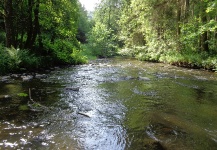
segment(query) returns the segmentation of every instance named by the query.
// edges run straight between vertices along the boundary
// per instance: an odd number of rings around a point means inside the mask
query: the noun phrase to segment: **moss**
[[[27,97],[29,95],[25,93],[18,93],[17,95],[20,97]]]
[[[20,105],[19,108],[20,111],[25,111],[29,110],[29,109],[28,105]]]

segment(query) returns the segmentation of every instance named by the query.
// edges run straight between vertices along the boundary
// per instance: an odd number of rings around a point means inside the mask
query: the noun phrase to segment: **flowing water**
[[[0,95],[10,95],[13,99],[5,100],[0,100],[0,149],[25,149],[92,150],[139,150],[143,149],[152,150],[161,150],[165,149],[172,150],[213,150],[217,148],[217,74],[200,70],[186,69],[158,63],[150,63],[127,59],[105,59],[103,60],[98,60],[89,64],[64,68],[58,68],[50,72],[45,79],[33,79],[30,81],[22,81],[18,78],[11,79],[7,82],[0,82]],[[37,104],[34,109],[27,109],[34,104]],[[27,98],[23,95],[21,94],[28,94]]]

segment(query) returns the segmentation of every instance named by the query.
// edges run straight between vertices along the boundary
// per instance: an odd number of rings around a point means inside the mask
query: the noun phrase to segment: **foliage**
[[[58,1],[46,0],[48,1],[44,1],[44,3],[41,3],[40,8],[41,11],[40,23],[42,27],[42,31],[47,34],[50,33],[51,38],[51,42],[53,39],[71,38],[75,37],[77,30],[78,10],[77,0],[62,0]]]
[[[79,49],[80,47],[79,43],[76,38],[76,36],[78,25],[78,11],[79,11],[77,2],[76,0],[68,1],[70,0],[65,1],[61,1],[55,2],[49,0],[44,3],[43,2],[40,6],[41,10],[41,19],[42,31],[44,31],[41,37],[42,39],[42,43],[44,50],[45,55],[51,56],[51,61],[56,64],[68,64],[73,63],[72,57],[70,56],[72,52],[73,49]]]
[[[80,41],[82,43],[86,43],[87,41],[87,33],[91,30],[92,24],[92,20],[88,17],[88,13],[85,9],[80,3],[79,5],[79,11],[78,26],[78,32],[76,36],[79,42]]]
[[[20,97],[27,97],[29,95],[25,93],[18,93],[17,95]]]
[[[3,74],[7,72],[9,68],[9,66],[10,58],[5,49],[3,45],[1,43],[0,46],[0,52],[1,50],[0,55],[0,74]]]
[[[13,48],[6,48],[1,45],[3,44],[0,44],[0,51],[3,53],[0,53],[0,69],[1,67],[0,73],[3,74],[10,72],[11,71],[15,71],[20,69],[18,68],[28,68],[26,69],[37,68],[40,64],[40,58],[36,57],[35,55],[30,53],[28,50],[24,50],[16,49],[12,47]]]
[[[1,73],[19,69],[19,67],[33,68],[37,68],[42,65],[65,64],[78,64],[86,62],[84,55],[102,57],[109,57],[117,54],[126,55],[142,60],[157,61],[163,61],[178,65],[203,67],[209,69],[216,69],[217,39],[217,0],[202,0],[198,1],[192,0],[172,0],[168,1],[160,0],[159,1],[153,0],[102,0],[94,13],[93,21],[89,19],[87,12],[77,0],[61,0],[57,1],[51,0],[24,0],[20,1],[4,0],[0,8],[0,39],[5,41],[6,49],[0,44],[0,61]],[[80,42],[85,45],[81,46]]]
[[[9,62],[9,66],[11,70],[17,70],[19,68],[23,67],[29,69],[34,68],[38,68],[38,67],[40,64],[40,59],[33,54],[31,54],[28,50],[24,50],[16,49],[12,47],[13,48],[6,48],[7,51],[9,55],[10,60]]]
[[[115,42],[114,36],[112,34],[112,30],[107,28],[105,25],[99,22],[96,22],[94,26],[89,34],[88,44],[88,48],[92,53],[93,54],[99,57],[108,57],[114,55],[116,50]]]
[[[19,49],[16,49],[13,47],[9,48],[6,48],[7,54],[8,52],[10,59],[10,63],[9,61],[10,68],[13,68],[11,69],[18,67],[20,65],[21,61],[21,60],[19,56]]]
[[[216,71],[217,67],[217,60],[216,55],[212,55],[206,52],[200,53],[189,50],[181,53],[177,53],[176,51],[168,51],[168,52],[163,54],[159,59],[159,60],[163,62],[168,63],[175,65],[188,67],[195,68],[202,68],[211,70]]]
[[[26,111],[30,109],[28,105],[20,105],[19,108],[20,111]]]
[[[72,54],[69,56],[71,56],[73,60],[73,64],[77,64],[75,65],[87,63],[87,57],[83,55],[81,51],[74,49]]]
[[[25,68],[31,70],[35,68],[37,69],[38,68],[42,65],[42,61],[41,57],[37,56],[33,53],[30,52],[32,51],[26,50],[19,50],[19,53],[18,54],[21,61],[19,67],[21,68]]]
[[[81,55],[86,57],[88,61],[89,60],[93,60],[97,59],[96,55],[93,54],[90,50],[88,46],[88,44],[82,44],[81,46],[82,52],[81,50]]]
[[[203,0],[199,1],[185,0],[180,1],[172,0],[169,2],[165,1],[143,0],[139,0],[135,1],[131,0],[122,0],[121,11],[121,15],[118,21],[119,31],[118,35],[119,40],[123,41],[124,45],[120,48],[119,53],[123,55],[127,55],[135,57],[140,60],[161,61],[182,66],[190,67],[202,67],[208,69],[216,69],[216,61],[215,57],[217,53],[217,13],[216,9],[217,1],[209,1]]]
[[[80,44],[76,38],[77,33],[80,29],[83,32],[89,32],[89,26],[87,18],[87,15],[84,10],[80,9],[81,5],[77,0],[61,0],[57,1],[49,0],[27,0],[19,1],[7,0],[3,0],[0,6],[0,40],[5,41],[7,49],[3,47],[5,46],[0,45],[0,65],[1,69],[0,72],[4,73],[16,70],[19,70],[20,66],[29,69],[37,68],[41,66],[47,66],[57,64],[70,64],[76,62],[85,62],[81,56],[77,53],[72,55],[72,58],[71,55],[75,49],[78,50],[80,49]],[[80,58],[76,58],[77,55]]]
[[[55,60],[60,62],[58,63],[70,63],[72,61],[70,57],[70,55],[72,51],[73,46],[69,41],[65,41],[58,39],[56,40],[55,40],[54,44],[52,44],[53,51],[54,53],[54,57],[52,57],[57,59]]]
[[[4,41],[5,39],[5,33],[3,31],[2,33],[0,29],[0,41]]]

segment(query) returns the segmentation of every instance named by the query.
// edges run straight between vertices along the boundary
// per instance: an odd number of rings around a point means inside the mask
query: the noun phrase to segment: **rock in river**
[[[37,74],[36,73],[35,78],[39,79],[43,79],[47,78],[47,75],[45,74]]]
[[[74,91],[79,91],[79,87],[66,87],[65,89],[67,90]]]
[[[138,79],[141,80],[146,81],[150,81],[150,78],[146,77],[143,77],[139,76]]]
[[[12,100],[12,97],[9,95],[0,95],[0,104],[2,102],[6,102]]]
[[[32,75],[29,75],[25,76],[21,76],[22,80],[25,81],[29,81],[33,79],[33,76]]]
[[[4,77],[0,77],[0,81],[3,82],[7,82],[12,78],[9,76],[2,76]]]

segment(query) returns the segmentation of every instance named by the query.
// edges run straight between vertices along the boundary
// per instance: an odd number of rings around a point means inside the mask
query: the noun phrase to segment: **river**
[[[2,79],[0,83],[0,96],[9,98],[0,99],[0,149],[11,149],[84,150],[140,150],[144,149],[153,150],[200,150],[217,149],[217,75],[211,72],[177,67],[165,64],[144,62],[131,59],[124,59],[116,58],[114,59],[100,59],[84,65],[74,66],[62,68],[57,68],[46,74],[44,78],[37,78],[34,74],[33,79],[24,81],[19,77],[22,75],[13,75],[13,77],[6,81]]]

